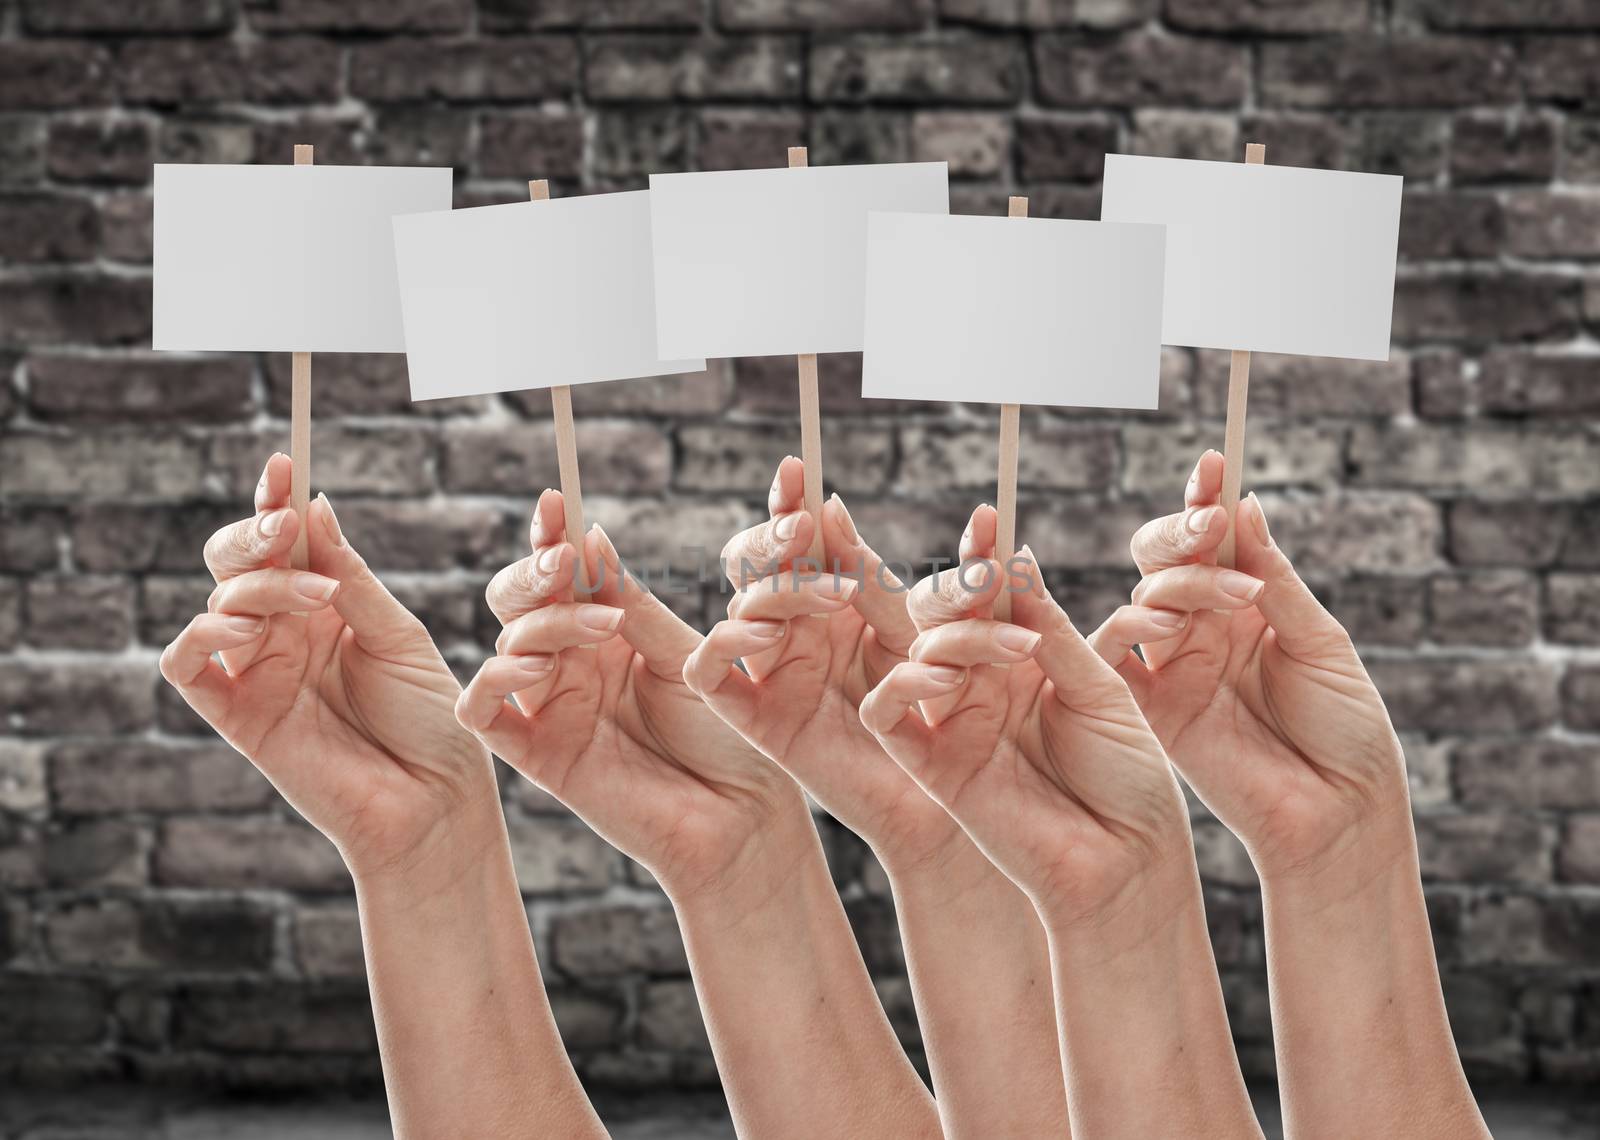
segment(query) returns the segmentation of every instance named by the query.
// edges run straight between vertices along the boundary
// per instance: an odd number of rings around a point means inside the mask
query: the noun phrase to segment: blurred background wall
[[[1262,492],[1278,536],[1355,635],[1406,739],[1426,884],[1454,1027],[1476,1080],[1574,1083],[1600,1080],[1600,33],[1600,3],[1565,0],[0,0],[0,1018],[0,1077],[20,1082],[94,1075],[267,1086],[370,1083],[378,1072],[350,884],[336,853],[160,683],[155,657],[209,593],[200,548],[213,528],[245,512],[263,459],[287,443],[288,357],[150,354],[151,162],[285,162],[306,141],[322,163],[452,164],[459,206],[526,199],[526,178],[549,177],[558,196],[643,186],[650,171],[782,165],[787,145],[808,143],[813,164],[949,159],[954,211],[997,215],[1020,192],[1038,217],[1096,218],[1103,151],[1239,160],[1245,141],[1265,141],[1269,162],[1399,173],[1407,178],[1392,358],[1386,365],[1257,356],[1246,484]],[[556,475],[547,399],[530,393],[413,406],[401,357],[317,357],[315,473],[353,539],[464,671],[474,669],[494,640],[481,592],[493,569],[523,553],[530,502]],[[688,1087],[716,1081],[671,912],[649,878],[523,781],[504,789],[522,885],[566,1039],[591,1083],[624,1088]],[[720,361],[704,376],[578,390],[587,507],[634,561],[681,565],[760,517],[774,463],[797,446],[792,359]],[[1086,630],[1133,585],[1126,540],[1143,519],[1175,509],[1198,451],[1222,443],[1224,355],[1168,350],[1159,413],[1025,412],[1021,528]],[[879,550],[903,559],[951,552],[971,505],[993,495],[994,410],[861,401],[858,358],[822,360],[827,475]],[[1218,960],[1246,1073],[1267,1078],[1272,1067],[1258,894],[1240,847],[1198,808],[1195,825]],[[835,869],[886,1004],[914,1052],[917,1036],[884,876],[858,840],[822,820]],[[675,600],[704,629],[721,605],[714,582]]]

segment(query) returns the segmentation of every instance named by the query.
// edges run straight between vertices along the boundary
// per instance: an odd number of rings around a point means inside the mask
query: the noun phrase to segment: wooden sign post
[[[1242,472],[1251,352],[1247,350],[1232,350],[1230,364],[1224,448],[1224,467],[1221,503],[1226,512],[1228,529],[1217,555],[1218,565],[1234,568],[1236,555],[1236,536],[1235,521],[1242,483]],[[1264,164],[1265,144],[1250,143],[1246,145],[1245,164],[1256,165]]]
[[[999,453],[996,508],[997,518],[996,558],[1001,564],[1002,581],[1009,585],[1008,563],[1016,551],[1016,512],[1018,460],[1020,425],[1020,404],[1002,404],[1000,411]],[[1011,598],[1009,588],[1003,588],[995,603],[995,619],[1008,622],[1011,615]],[[1008,218],[1026,218],[1028,214],[1028,198],[1020,196],[1011,196],[1008,205]]]
[[[291,564],[295,569],[306,569],[308,565],[308,537],[307,516],[309,501],[311,375],[311,353],[297,351],[292,354],[291,387],[291,506],[301,523],[292,549]],[[293,148],[293,163],[297,166],[312,166],[314,159],[314,147],[308,144],[296,144]]]
[[[824,498],[823,492],[822,455],[817,355],[813,353],[798,354],[798,387],[803,469],[803,498],[805,510],[812,516],[815,528],[809,556],[819,569],[824,568],[825,556],[821,515]],[[804,168],[809,164],[807,147],[789,147],[788,152],[789,168]]]
[[[556,440],[559,478],[563,500],[567,541],[580,547],[586,532],[570,385],[561,384],[550,387]],[[544,179],[529,180],[530,201],[536,202],[549,200],[548,182]],[[575,585],[580,592],[588,593],[585,564],[580,556],[576,567]]]

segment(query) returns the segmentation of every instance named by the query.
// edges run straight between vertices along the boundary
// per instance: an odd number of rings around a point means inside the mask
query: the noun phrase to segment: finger
[[[323,493],[310,503],[307,516],[309,565],[313,571],[338,581],[339,587],[332,603],[360,646],[372,653],[412,652],[437,657],[437,652],[423,624],[382,585],[363,559],[344,539],[331,504]]]
[[[769,517],[774,517],[802,509],[804,492],[803,485],[803,462],[795,456],[786,456],[779,464],[769,491],[768,504]]]
[[[1136,566],[1144,574],[1197,560],[1215,551],[1227,533],[1226,511],[1221,506],[1203,505],[1147,522],[1136,532],[1130,543],[1130,552]]]
[[[573,540],[565,531],[564,499],[560,491],[547,487],[540,494],[531,517],[529,535],[530,549],[536,552],[546,547]]]
[[[755,727],[757,716],[757,685],[736,666],[742,658],[768,652],[780,646],[787,629],[786,623],[775,621],[726,620],[717,624],[685,662],[682,675],[685,683],[697,694],[734,730],[743,734]]]
[[[221,582],[231,577],[270,565],[279,559],[286,560],[300,527],[300,520],[293,510],[283,506],[228,525],[215,532],[206,542],[203,555],[206,566],[216,581]]]
[[[536,704],[526,713],[510,700],[513,693],[526,692],[545,685],[554,674],[556,661],[552,655],[539,654],[524,656],[497,656],[486,661],[458,699],[455,712],[459,723],[473,733],[492,751],[519,769],[523,767],[534,746],[532,715],[539,710]]]
[[[332,602],[340,587],[338,580],[315,573],[282,568],[268,568],[249,572],[227,580],[214,589],[208,601],[208,611],[214,613],[252,615],[260,617],[283,613],[310,612],[324,608]]]
[[[852,579],[829,574],[817,577],[805,572],[788,571],[747,584],[730,601],[728,616],[733,619],[786,621],[804,615],[834,613],[849,607],[861,587]]]
[[[1133,589],[1131,600],[1137,606],[1188,613],[1203,610],[1241,609],[1252,605],[1262,592],[1263,584],[1261,580],[1243,572],[1206,564],[1189,564],[1156,571],[1145,576]]]
[[[1279,646],[1293,656],[1305,658],[1328,654],[1350,657],[1355,654],[1348,633],[1321,604],[1299,576],[1287,556],[1272,540],[1259,499],[1252,493],[1240,504],[1236,562],[1241,570],[1261,580],[1263,585],[1255,606],[1275,633]]]
[[[612,542],[599,525],[595,524],[585,538],[584,554],[593,591],[589,596],[603,607],[616,607],[626,618],[621,627],[622,635],[655,675],[674,681],[681,679],[684,662],[702,641],[701,635],[681,619],[639,580],[627,572]]]
[[[835,493],[824,505],[822,514],[825,557],[828,570],[851,575],[861,586],[854,599],[854,606],[873,631],[879,643],[893,652],[903,656],[917,633],[907,610],[907,588],[873,549],[864,542],[842,500]]]
[[[1069,705],[1076,704],[1080,697],[1095,700],[1129,696],[1125,684],[1078,632],[1065,612],[1049,594],[1030,547],[1024,546],[1017,556],[1017,571],[1026,576],[1030,588],[1013,595],[1013,618],[1015,623],[1040,634],[1042,638],[1032,658],[1047,679],[1051,681],[1058,699]]]
[[[1118,608],[1088,639],[1091,646],[1103,660],[1115,667],[1120,666],[1138,646],[1163,641],[1181,634],[1189,626],[1190,614],[1136,605],[1125,605]]]
[[[928,630],[919,635],[911,648],[910,657],[916,662],[962,667],[990,664],[1019,663],[1032,657],[1039,647],[1041,634],[1009,623],[980,619],[970,619]]]
[[[959,556],[962,561],[978,558],[994,558],[998,533],[998,514],[994,507],[982,503],[972,514],[960,540]]]
[[[721,556],[724,573],[737,588],[747,582],[772,575],[808,552],[814,530],[814,523],[809,514],[800,509],[781,514],[766,522],[735,535],[724,547]]]
[[[504,625],[522,615],[554,601],[570,601],[577,559],[576,548],[564,541],[560,541],[505,567],[494,576],[485,592],[487,604],[498,620]]]
[[[505,626],[496,642],[496,653],[502,655],[521,655],[539,653],[556,653],[564,649],[600,644],[616,637],[626,617],[620,608],[592,603],[559,603],[526,614]]]
[[[1185,507],[1192,508],[1216,504],[1220,501],[1225,462],[1222,454],[1213,449],[1209,449],[1200,456],[1185,488]]]
[[[269,457],[255,491],[254,502],[255,511],[259,513],[287,506],[290,501],[292,474],[292,462],[290,457],[280,452]]]
[[[967,671],[959,668],[907,661],[896,664],[879,684],[863,700],[859,710],[860,719],[896,761],[923,786],[931,750],[931,731],[915,707],[919,702],[949,696],[967,680]]]
[[[917,585],[908,595],[908,612],[916,628],[923,632],[938,626],[979,616],[987,617],[995,599],[1004,587],[1005,576],[999,564],[989,559],[974,559],[930,577]]]
[[[193,618],[161,655],[160,670],[164,678],[175,687],[194,710],[209,723],[216,725],[225,718],[233,701],[234,681],[214,659],[214,654],[239,647],[262,635],[265,629],[264,619],[243,615],[205,613]]]

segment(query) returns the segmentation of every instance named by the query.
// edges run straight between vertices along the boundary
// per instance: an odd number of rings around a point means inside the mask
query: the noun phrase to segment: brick
[[[80,576],[35,577],[28,581],[24,603],[25,611],[24,640],[29,644],[40,648],[116,651],[126,648],[132,639],[132,613],[135,595],[132,582],[124,578]]]
[[[117,53],[117,73],[123,99],[128,103],[161,106],[236,102],[244,100],[273,104],[335,102],[339,96],[343,53],[337,45],[310,38],[289,40],[264,40],[249,45],[221,44],[215,41],[164,40],[128,41]]]
[[[1447,745],[1408,734],[1401,738],[1411,801],[1414,808],[1424,810],[1443,806],[1452,803],[1451,782],[1451,761]]]
[[[1600,569],[1600,503],[1591,502],[1574,505],[1572,514],[1573,526],[1561,553],[1561,564],[1564,568],[1581,569]]]
[[[112,261],[149,265],[153,257],[153,197],[142,193],[114,193],[103,196],[100,201],[100,253]]]
[[[202,120],[188,120],[169,116],[160,123],[155,144],[157,160],[162,162],[185,163],[249,163],[255,158],[255,136],[249,123]]]
[[[1303,574],[1313,576],[1335,566],[1344,572],[1384,574],[1425,570],[1437,565],[1441,536],[1439,514],[1433,504],[1417,496],[1400,494],[1337,494],[1314,498],[1282,498],[1268,493],[1262,500],[1275,540],[1290,554]]]
[[[1449,548],[1451,558],[1460,565],[1489,566],[1540,567],[1550,565],[1558,558],[1571,533],[1573,520],[1571,508],[1565,504],[1516,502],[1478,502],[1463,500],[1450,505],[1448,512]]]
[[[1307,427],[1274,423],[1263,418],[1252,424],[1256,428],[1245,455],[1243,482],[1246,487],[1293,485],[1332,486],[1342,476],[1344,432],[1321,426]],[[1129,424],[1123,428],[1124,456],[1121,485],[1130,492],[1171,495],[1174,508],[1180,504],[1182,491],[1201,453],[1216,443],[1216,430],[1188,424],[1174,426]]]
[[[1479,410],[1489,414],[1547,416],[1564,418],[1600,415],[1600,386],[1595,383],[1598,361],[1592,356],[1565,356],[1538,354],[1508,349],[1495,349],[1485,356],[1481,363],[1476,386]]]
[[[39,110],[104,106],[111,101],[113,90],[110,55],[100,46],[64,41],[11,41],[0,43],[0,106],[8,111]]]
[[[1100,180],[1104,167],[1104,155],[1116,148],[1117,127],[1110,121],[1096,118],[1027,116],[1016,119],[1018,174],[1027,182],[1056,181],[1093,183]]]
[[[335,846],[310,827],[276,818],[221,818],[174,818],[161,825],[154,860],[154,877],[161,885],[229,889],[274,889],[344,893],[350,889],[349,875]]]
[[[150,181],[154,142],[150,128],[145,122],[125,120],[95,121],[61,121],[51,126],[46,157],[47,170],[54,180],[64,182],[144,185]]]
[[[1451,181],[1459,185],[1512,182],[1547,182],[1554,176],[1558,149],[1559,121],[1545,115],[1509,116],[1474,113],[1458,117],[1453,123],[1450,167]]]
[[[630,974],[683,975],[688,973],[688,963],[674,912],[666,907],[617,906],[557,915],[551,919],[550,938],[552,961],[563,973],[580,978],[602,978]]]
[[[1415,817],[1423,880],[1481,883],[1495,882],[1538,883],[1550,881],[1550,860],[1547,837],[1537,821],[1521,814],[1428,814]]]
[[[709,559],[715,582],[721,578],[714,565],[717,554],[730,536],[767,517],[763,508],[759,513],[741,501],[693,499],[681,502],[671,513],[661,511],[658,503],[635,499],[599,499],[594,502],[593,514],[606,520],[608,532],[621,537],[621,555],[629,567],[639,572],[648,567],[670,566],[674,571],[691,573],[702,568]]]
[[[21,581],[13,579],[0,579],[0,650],[9,651],[17,645],[21,637],[22,620],[21,603],[23,592]]]
[[[37,115],[7,114],[0,116],[0,187],[28,186],[41,180],[44,170],[44,159],[47,142],[47,119]]]
[[[45,808],[49,803],[43,745],[15,740],[0,740],[0,810],[17,813],[31,813]]]
[[[1600,645],[1600,574],[1553,574],[1547,579],[1546,610],[1544,625],[1545,636],[1556,643],[1588,646]]]
[[[371,1053],[377,1046],[366,989],[346,983],[300,983],[252,980],[197,983],[183,986],[174,993],[173,1039],[178,1048],[207,1048],[224,1052]]]
[[[1589,183],[1600,183],[1600,117],[1572,115],[1566,118],[1562,149],[1561,176],[1566,182]]]
[[[511,533],[525,534],[526,520],[522,520],[513,528],[499,511],[479,506],[457,506],[446,514],[423,502],[342,499],[334,505],[344,536],[380,575],[390,570],[442,570],[454,568],[480,568],[505,564]]]
[[[1302,107],[1433,107],[1472,106],[1516,100],[1518,92],[1516,57],[1510,45],[1465,38],[1383,38],[1375,36],[1352,36],[1337,40],[1263,45],[1260,56],[1260,96],[1263,104]]]
[[[60,561],[60,551],[66,531],[64,514],[57,508],[10,504],[0,501],[0,568],[9,571],[37,571],[55,569]]]
[[[1499,340],[1567,339],[1577,331],[1580,297],[1576,281],[1512,273],[1459,273],[1428,277],[1402,276],[1396,285],[1393,334],[1397,340],[1429,340],[1477,343]]]
[[[1600,668],[1576,664],[1569,667],[1561,685],[1562,721],[1567,727],[1582,731],[1600,731]]]
[[[35,355],[27,359],[29,409],[41,420],[77,424],[104,424],[197,422],[216,423],[246,419],[253,411],[251,360],[237,355],[188,360],[167,355],[103,356]]]
[[[1368,662],[1368,671],[1382,694],[1396,728],[1431,732],[1532,731],[1553,724],[1557,713],[1556,672],[1549,666],[1533,660],[1459,658],[1422,658],[1405,660],[1383,659]]]
[[[0,197],[0,259],[14,263],[37,263],[83,261],[94,257],[100,234],[99,215],[91,199],[72,195],[32,193]]]
[[[1291,419],[1385,418],[1407,414],[1411,409],[1411,357],[1401,350],[1392,350],[1389,361],[1362,361],[1263,353],[1253,353],[1250,377],[1250,411],[1255,417]],[[1219,351],[1200,351],[1195,387],[1197,409],[1202,416],[1225,417],[1230,353]]]
[[[1558,855],[1558,877],[1565,882],[1600,884],[1600,814],[1571,815],[1564,829]],[[1600,933],[1600,913],[1590,919],[1591,935]]]
[[[114,815],[123,813],[208,812],[242,811],[263,808],[276,800],[275,790],[246,759],[220,741],[191,745],[133,740],[99,740],[55,745],[49,752],[50,790],[58,813],[69,815]]]
[[[169,497],[191,494],[199,489],[200,473],[196,443],[179,436],[153,433],[147,429],[142,435],[126,432],[72,436],[15,433],[0,439],[0,471],[11,473],[0,480],[8,494],[47,497],[103,497],[107,495]]]
[[[20,822],[15,817],[0,815],[0,886],[13,890],[23,890],[41,887],[46,884],[43,839],[35,825]]]
[[[1398,11],[1421,17],[1432,27],[1480,31],[1550,28],[1600,28],[1600,15],[1591,0],[1429,0],[1403,0]]]
[[[797,447],[793,425],[760,426],[724,423],[716,426],[691,425],[678,430],[675,484],[681,490],[744,493],[766,489],[780,460]],[[836,430],[830,434],[825,469],[827,484],[844,492],[864,493],[883,490],[892,474],[893,438],[880,428]]]
[[[623,1011],[619,1002],[608,1000],[597,995],[570,990],[555,990],[550,993],[551,1008],[563,1041],[572,1050],[615,1049],[622,1041]]]
[[[1240,139],[1246,142],[1259,142],[1266,146],[1269,160],[1275,165],[1338,169],[1347,167],[1347,155],[1354,142],[1353,132],[1345,124],[1317,114],[1268,111],[1248,113],[1240,117]]]
[[[1600,256],[1600,194],[1579,194],[1521,191],[1508,196],[1505,201],[1506,233],[1505,248],[1508,253],[1533,258],[1569,259]]]
[[[0,1038],[12,1043],[28,1045],[91,1045],[103,1037],[108,1017],[107,995],[99,981],[32,974],[0,973]]]
[[[328,353],[315,355],[314,370],[316,409],[319,419],[332,419],[350,416],[379,416],[413,414],[437,415],[473,409],[479,405],[469,400],[411,401],[405,358],[402,354],[346,354]],[[291,354],[275,353],[263,357],[269,411],[276,417],[287,419],[291,412]]]
[[[274,915],[266,907],[245,900],[153,898],[136,902],[122,899],[87,900],[68,903],[45,915],[45,939],[56,961],[73,966],[141,970],[226,971],[265,971],[271,967],[274,948]]]
[[[1497,256],[1506,244],[1506,224],[1503,205],[1498,198],[1484,194],[1447,191],[1405,193],[1402,206],[1399,253],[1403,261],[1483,259]]]
[[[524,895],[556,892],[599,891],[614,880],[619,869],[618,854],[613,848],[577,819],[566,817],[512,816],[507,821],[517,878]]]
[[[690,168],[692,120],[687,112],[677,108],[641,107],[637,108],[607,108],[595,113],[591,163],[594,174],[602,178],[621,180],[629,185],[647,186],[647,174],[684,171]]]
[[[1163,104],[1190,107],[1229,107],[1243,102],[1248,87],[1249,63],[1245,48],[1223,42],[1137,32],[1105,40],[1083,40],[1075,37],[1041,36],[1035,41],[1034,56],[1038,100],[1048,106],[1138,107]]]
[[[303,974],[315,978],[358,978],[366,976],[358,912],[355,906],[339,903],[296,907],[293,918],[293,941],[295,957]]]
[[[1467,741],[1456,750],[1453,759],[1457,791],[1462,804],[1491,810],[1600,809],[1600,745],[1571,741],[1510,738]]]
[[[1528,99],[1590,103],[1600,98],[1600,37],[1530,37],[1521,47],[1522,75]]]
[[[554,423],[456,428],[445,437],[441,464],[441,484],[450,493],[509,494],[532,500],[545,487],[559,486]],[[666,488],[672,465],[672,449],[666,434],[652,425],[603,421],[585,422],[580,430],[586,461],[583,468],[584,488],[604,493],[646,493]]]
[[[1222,161],[1237,161],[1241,156],[1238,124],[1232,116],[1208,112],[1153,110],[1135,110],[1134,115],[1134,130],[1128,153],[1187,159]]]
[[[1005,170],[1012,141],[1012,121],[1004,115],[986,112],[930,111],[918,113],[912,118],[912,156],[914,161],[947,161],[951,177],[986,177],[998,175]]]
[[[791,40],[761,37],[730,38],[639,36],[620,35],[594,39],[588,42],[584,62],[584,89],[593,101],[653,101],[742,99],[761,100],[796,99],[801,94],[802,64],[799,44]]]
[[[992,493],[997,461],[998,433],[991,424],[971,426],[937,425],[903,428],[901,445],[902,463],[900,482],[922,494],[964,489]],[[1022,487],[1068,490],[1106,489],[1117,464],[1118,446],[1115,431],[1102,428],[1082,430],[1036,419],[1028,420],[1019,457],[1018,480]]]
[[[933,0],[715,0],[716,19],[725,29],[745,31],[803,31],[860,30],[912,31],[927,26],[932,14]]]
[[[1421,640],[1425,613],[1425,590],[1423,582],[1408,576],[1364,576],[1338,580],[1318,592],[1324,603],[1358,646],[1414,646]]]
[[[816,43],[811,48],[808,71],[810,99],[820,102],[945,102],[969,104],[1011,104],[1022,96],[1025,64],[1018,46],[1007,41],[952,35],[930,40],[866,37]]]
[[[471,21],[472,0],[270,0],[270,3],[254,5],[249,13],[252,27],[265,33],[282,31],[412,33],[463,31]]]
[[[534,37],[475,41],[390,40],[354,46],[350,52],[348,84],[352,95],[377,102],[441,100],[455,102],[500,102],[562,98],[575,92],[579,65],[575,43],[565,39]]]
[[[1368,4],[1363,0],[1311,0],[1301,3],[1285,3],[1266,0],[1166,0],[1165,16],[1170,25],[1190,30],[1239,34],[1261,33],[1270,35],[1344,33],[1361,31],[1368,26]]]
[[[1543,938],[1541,900],[1527,894],[1510,894],[1497,892],[1472,899],[1462,914],[1461,961],[1468,964],[1485,964],[1550,965],[1554,960]]]
[[[527,178],[531,176],[554,178],[576,178],[582,174],[584,147],[584,123],[579,115],[567,113],[532,116],[489,113],[480,120],[477,174],[485,178]]]
[[[318,489],[333,495],[379,494],[394,495],[423,495],[434,489],[430,463],[437,440],[432,425],[418,424],[371,426],[324,422],[313,424],[311,435]],[[215,432],[210,437],[206,459],[209,486],[225,497],[241,503],[249,502],[260,477],[265,457],[287,445],[283,428],[254,432]]]
[[[1600,492],[1600,471],[1588,453],[1590,445],[1583,434],[1559,428],[1519,429],[1423,425],[1414,427],[1358,426],[1353,433],[1349,450],[1350,484],[1462,491],[1485,487],[1484,499],[1532,491],[1556,495],[1586,495]]]
[[[644,415],[659,418],[677,418],[719,415],[728,407],[733,388],[731,371],[721,362],[712,361],[707,372],[585,384],[573,387],[572,400],[575,416],[581,419],[596,416],[631,416]],[[530,389],[507,394],[508,401],[524,415],[543,419],[551,414],[548,389]]]
[[[868,164],[910,161],[912,156],[912,120],[909,113],[901,111],[828,110],[814,115],[810,137],[809,161],[816,165]]]
[[[699,169],[714,170],[765,168],[785,164],[788,145],[798,145],[806,139],[805,116],[799,112],[786,110],[707,108],[699,113],[697,125],[697,165]]]
[[[1102,503],[1080,496],[1070,497],[1056,495],[1043,499],[1019,498],[1017,532],[1030,544],[1043,566],[1054,568],[1127,568],[1130,564],[1128,541],[1141,524],[1165,511],[1144,502],[1125,500]],[[949,518],[923,542],[876,540],[877,549],[898,551],[900,557],[953,559],[959,536],[965,527],[971,504],[951,504]],[[870,538],[878,529],[866,529],[871,515],[864,510],[852,510],[859,529]],[[909,522],[887,528],[890,535],[904,531]],[[916,578],[924,577],[930,569],[920,566]]]
[[[498,32],[544,30],[562,28],[586,28],[679,29],[699,27],[706,11],[703,0],[610,0],[602,5],[586,0],[478,0],[480,23],[484,30]]]
[[[51,886],[66,888],[106,887],[139,887],[147,881],[145,842],[139,827],[122,820],[109,819],[78,822],[46,834],[43,853],[45,878]]]
[[[685,981],[661,981],[648,984],[641,990],[638,1017],[638,1030],[641,1046],[679,1053],[704,1053],[709,1051],[710,1045],[692,983]]]
[[[1065,27],[1112,29],[1143,23],[1157,16],[1161,0],[1094,0],[1091,4],[1078,0],[938,0],[942,20],[1006,28],[1043,29]]]
[[[1444,114],[1420,112],[1380,112],[1361,116],[1357,125],[1358,135],[1355,144],[1355,163],[1359,169],[1370,172],[1398,175],[1414,183],[1436,181],[1447,170],[1450,141],[1450,118]]]
[[[148,341],[151,333],[151,284],[146,280],[76,274],[0,281],[0,347],[11,345],[28,347],[69,342],[109,345]]]
[[[214,33],[232,28],[234,21],[234,5],[228,0],[23,0],[22,22],[27,31],[36,35],[65,34],[131,34]]]
[[[24,736],[112,734],[142,730],[150,724],[154,715],[154,671],[149,665],[102,661],[31,663],[0,661],[0,709],[6,710],[4,723],[11,733]]]
[[[1538,589],[1535,580],[1524,574],[1513,572],[1493,572],[1437,578],[1429,582],[1429,637],[1440,645],[1469,645],[1515,647],[1529,644],[1538,630]]]
[[[1197,862],[1203,881],[1209,885],[1220,885],[1254,888],[1258,880],[1254,867],[1242,843],[1224,826],[1214,820],[1196,821],[1192,828]]]

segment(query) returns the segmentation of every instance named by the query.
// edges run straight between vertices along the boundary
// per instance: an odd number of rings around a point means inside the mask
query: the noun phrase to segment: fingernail
[[[1219,586],[1227,595],[1246,601],[1253,601],[1261,591],[1263,583],[1254,577],[1235,570],[1224,570],[1218,573],[1217,581]]]
[[[261,516],[258,521],[258,530],[261,535],[269,539],[275,537],[282,532],[287,517],[290,512],[286,509],[280,509]]]
[[[1030,655],[1035,651],[1041,640],[1041,634],[1012,625],[1002,625],[994,631],[993,640],[998,647],[1006,651],[1026,655]]]
[[[291,590],[302,598],[317,602],[328,602],[340,587],[338,581],[312,573],[299,573],[291,579]]]
[[[520,670],[530,674],[541,674],[549,672],[552,668],[554,663],[554,655],[544,654],[522,656],[518,660],[518,666]]]
[[[1251,492],[1247,497],[1249,502],[1255,505],[1255,530],[1263,546],[1271,547],[1273,543],[1263,509],[1255,493]]]
[[[1223,513],[1223,508],[1219,506],[1209,506],[1190,510],[1185,515],[1185,527],[1190,533],[1198,536],[1206,534],[1214,520]]]
[[[540,553],[536,561],[536,566],[542,573],[553,574],[559,569],[563,554],[563,545],[557,545],[548,548]]]
[[[1171,611],[1157,611],[1149,615],[1149,620],[1151,624],[1160,628],[1177,629],[1184,627],[1188,623],[1189,614]]]
[[[792,513],[779,518],[774,524],[774,535],[782,542],[788,542],[794,538],[798,531],[800,517],[798,513]]]
[[[858,545],[861,541],[859,533],[850,514],[838,494],[834,493],[831,497],[832,502],[836,504],[839,510],[841,523],[847,539],[851,545]]]
[[[319,492],[318,499],[324,506],[328,537],[334,546],[341,547],[345,545],[345,540],[342,531],[330,502],[325,493]]]
[[[623,614],[620,609],[608,606],[588,604],[580,606],[576,612],[576,619],[579,625],[587,629],[599,632],[610,632],[616,630],[622,621]]]
[[[777,621],[764,620],[750,621],[747,627],[748,632],[753,636],[765,639],[775,639],[783,635],[785,631],[785,623]]]
[[[960,668],[947,666],[936,666],[926,669],[926,676],[931,680],[941,684],[952,685],[960,683],[966,677],[966,670]]]
[[[261,618],[245,616],[228,616],[224,623],[229,630],[241,634],[252,634],[259,633],[264,627],[264,622]]]

